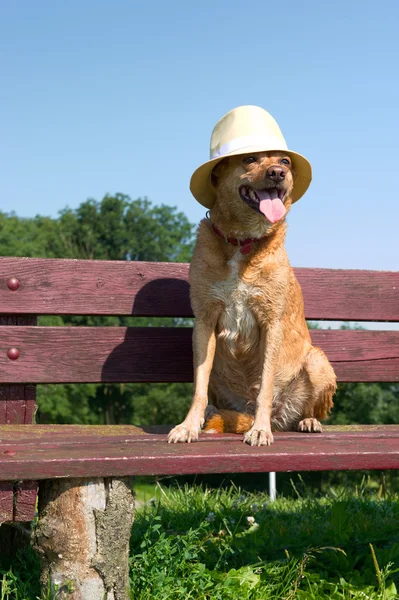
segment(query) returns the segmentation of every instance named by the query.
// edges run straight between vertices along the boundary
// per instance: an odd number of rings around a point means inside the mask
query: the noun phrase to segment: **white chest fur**
[[[230,274],[228,278],[213,285],[212,290],[212,295],[216,298],[224,303],[224,309],[219,320],[219,328],[218,339],[223,340],[234,355],[238,349],[242,352],[248,351],[258,341],[258,327],[255,316],[252,310],[250,301],[254,296],[261,295],[261,291],[256,287],[245,282],[239,275],[239,266],[240,262],[244,257],[238,249],[228,264],[230,268]]]

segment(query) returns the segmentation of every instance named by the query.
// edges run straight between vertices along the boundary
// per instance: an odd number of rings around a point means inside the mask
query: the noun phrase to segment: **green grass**
[[[131,543],[131,567],[132,597],[136,600],[227,600],[232,599],[249,600],[340,599],[378,600],[399,598],[399,510],[399,496],[381,498],[365,489],[353,495],[332,491],[322,498],[315,499],[305,493],[298,492],[298,499],[281,498],[271,504],[266,494],[241,492],[232,485],[231,489],[205,490],[198,486],[153,490],[145,489],[144,497],[155,497],[137,510]],[[38,587],[38,564],[32,550],[22,552],[10,571],[0,571],[3,582],[0,600],[36,600],[40,595]]]

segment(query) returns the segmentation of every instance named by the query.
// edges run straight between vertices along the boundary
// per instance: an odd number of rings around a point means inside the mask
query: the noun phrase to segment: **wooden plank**
[[[53,327],[13,327],[0,327],[0,382],[60,383],[73,382],[177,382],[192,381],[192,330],[187,328]],[[340,381],[368,381],[391,382],[399,381],[399,331],[388,331],[313,330],[311,334],[314,344],[324,349],[332,363]],[[9,347],[16,347],[20,353],[18,360],[11,360],[6,356]]]
[[[18,447],[39,446],[43,448],[47,446],[55,448],[61,443],[67,442],[74,445],[90,443],[92,445],[119,444],[127,441],[144,443],[158,441],[165,441],[167,435],[171,429],[171,425],[146,426],[140,427],[132,425],[98,425],[37,424],[33,425],[0,425],[0,447],[4,450],[9,446],[14,448]],[[344,440],[348,437],[365,437],[377,439],[399,437],[399,425],[371,425],[355,424],[353,425],[323,425],[323,439],[328,440],[338,438]],[[212,434],[212,440],[237,441],[237,434]],[[200,443],[207,440],[209,435],[203,435],[200,439]],[[282,433],[283,437],[292,433]],[[298,434],[299,438],[305,434]]]
[[[296,268],[295,273],[302,288],[305,304],[306,319],[349,321],[386,321],[395,322],[399,321],[399,272],[360,270],[326,269],[318,269]]]
[[[13,483],[2,481],[0,483],[0,524],[4,522],[11,521],[13,520]]]
[[[189,299],[188,272],[188,264],[115,261],[99,261],[55,259],[0,258],[0,313],[71,314],[124,315],[147,316],[191,316],[192,312]],[[11,291],[6,284],[11,277],[17,278],[21,286],[15,291]]]
[[[0,424],[5,423],[32,423],[36,409],[36,389],[34,385],[25,385],[25,381],[21,384],[11,385],[4,385],[0,383]],[[14,328],[21,326],[27,327],[36,325],[36,317],[23,315],[6,315],[0,317],[0,327],[2,327],[6,338],[8,337],[12,339]],[[15,383],[14,381],[9,383]]]
[[[21,479],[45,479],[57,477],[99,477],[137,475],[172,475],[196,473],[219,473],[317,470],[399,469],[399,426],[391,427],[388,431],[374,430],[368,435],[359,435],[351,429],[317,434],[275,433],[275,443],[270,447],[251,447],[242,443],[242,436],[216,436],[202,434],[199,442],[190,444],[166,444],[166,435],[155,435],[145,442],[140,434],[127,435],[125,430],[122,435],[104,436],[99,429],[93,428],[90,434],[85,430],[80,443],[66,438],[54,440],[52,425],[47,436],[44,427],[40,426],[36,443],[27,445],[20,441],[6,441],[3,435],[8,426],[1,426],[0,431],[0,471],[4,480],[9,481]],[[39,426],[28,428],[36,431]]]
[[[323,349],[326,353],[333,366],[339,382],[399,382],[399,331],[361,331],[339,330],[312,330],[311,335],[313,344]]]
[[[9,328],[0,328],[0,381],[28,382],[32,383],[45,382],[85,382],[162,381],[167,382],[190,381],[192,377],[191,329],[181,328],[173,328],[53,327],[16,328],[10,333]],[[17,347],[21,353],[18,360],[12,361],[6,356],[10,345]]]
[[[55,259],[11,258],[0,258],[0,313],[131,315],[140,316],[172,316],[191,317],[192,313],[189,300],[188,264],[115,261],[98,261]],[[399,321],[399,272],[325,269],[300,269],[295,271],[303,289],[307,319],[366,321]],[[8,288],[7,283],[11,277],[18,278],[20,285],[14,292]]]

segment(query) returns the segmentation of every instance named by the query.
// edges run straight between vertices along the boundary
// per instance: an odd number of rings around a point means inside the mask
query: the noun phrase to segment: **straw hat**
[[[306,191],[310,184],[312,177],[312,171],[310,163],[301,154],[288,150],[286,142],[276,121],[268,112],[258,106],[248,106],[241,106],[230,111],[219,120],[212,132],[210,148],[210,160],[199,167],[192,176],[190,183],[190,190],[198,202],[211,209],[215,201],[216,191],[211,182],[211,174],[216,164],[226,157],[264,151],[284,151],[291,159],[296,176],[294,182],[292,197],[293,202],[297,201]]]

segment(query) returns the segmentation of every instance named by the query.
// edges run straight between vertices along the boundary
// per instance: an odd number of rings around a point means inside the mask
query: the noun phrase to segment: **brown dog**
[[[252,445],[270,445],[273,441],[272,430],[322,431],[319,419],[325,418],[333,405],[332,398],[336,388],[336,376],[324,353],[312,345],[304,315],[302,292],[289,262],[284,245],[286,230],[285,215],[290,208],[295,175],[290,156],[282,152],[260,152],[224,158],[212,171],[212,182],[216,190],[216,197],[208,218],[201,222],[190,270],[191,300],[196,319],[193,338],[194,362],[194,394],[191,407],[184,421],[170,432],[168,441],[173,443],[196,441],[206,418],[205,431],[244,433],[244,441]],[[212,406],[208,406],[208,389]]]

